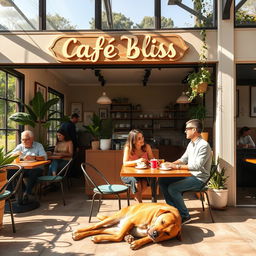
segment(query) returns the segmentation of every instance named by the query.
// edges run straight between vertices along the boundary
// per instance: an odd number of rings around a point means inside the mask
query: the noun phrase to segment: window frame
[[[24,81],[25,75],[15,70],[3,68],[0,67],[0,70],[6,73],[6,87],[8,84],[8,75],[10,75],[15,76],[18,80],[19,86],[18,84],[19,95],[17,96],[19,100],[8,99],[7,94],[7,89],[5,95],[6,96],[2,97],[0,95],[0,99],[5,101],[5,106],[6,106],[8,102],[17,103],[19,112],[24,112],[24,95],[25,90]],[[0,126],[0,131],[3,131],[5,135],[4,149],[5,153],[7,153],[8,145],[8,132],[12,132],[15,131],[19,134],[18,135],[16,139],[19,143],[21,137],[21,133],[24,128],[24,126],[19,124],[17,129],[9,128],[8,127],[8,119],[6,109],[5,107],[5,127],[1,128]]]

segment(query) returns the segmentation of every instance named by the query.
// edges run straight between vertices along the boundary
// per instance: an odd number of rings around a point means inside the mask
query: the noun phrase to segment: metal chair
[[[110,184],[106,178],[96,167],[89,163],[86,162],[81,164],[81,168],[84,174],[86,180],[87,180],[92,184],[94,188],[93,189],[94,195],[93,193],[92,201],[90,209],[89,222],[91,221],[91,217],[95,198],[96,195],[99,195],[99,202],[98,211],[99,211],[101,203],[102,197],[102,195],[108,195],[113,194],[111,195],[116,195],[119,201],[119,211],[121,208],[121,204],[120,195],[118,194],[126,192],[127,194],[127,202],[129,206],[130,204],[129,200],[130,196],[129,191],[129,187],[125,185],[117,184]],[[91,168],[93,172],[93,175],[89,175],[87,170],[86,172],[87,167]],[[96,179],[92,178],[92,176],[97,177]],[[97,178],[97,183],[96,181]],[[96,185],[99,184],[101,185]]]
[[[14,164],[8,164],[6,165],[0,166],[0,169],[6,168],[10,168],[17,169],[17,170],[9,179],[0,190],[0,201],[5,200],[7,200],[9,204],[9,209],[10,209],[12,225],[13,233],[16,233],[15,223],[14,221],[13,210],[12,206],[11,197],[15,195],[18,190],[20,185],[21,185],[23,176],[23,171],[21,166]],[[8,187],[12,188],[12,191],[7,190]]]
[[[203,185],[202,185],[200,189],[196,190],[189,190],[182,192],[184,193],[189,192],[198,193],[200,194],[200,198],[202,205],[203,211],[205,210],[204,203],[204,194],[206,198],[209,210],[212,222],[214,223],[214,219],[212,214],[211,207],[209,200],[209,198],[207,192],[208,188],[207,185],[209,181],[214,174],[217,170],[217,166],[219,165],[212,165],[211,167],[211,171],[210,176]]]
[[[71,158],[65,166],[58,172],[56,176],[49,175],[45,176],[42,176],[38,177],[37,181],[39,185],[39,194],[41,198],[42,186],[42,184],[45,183],[59,183],[61,184],[61,188],[62,194],[63,203],[64,207],[66,205],[64,195],[63,182],[65,179],[69,170],[70,165],[73,159]]]

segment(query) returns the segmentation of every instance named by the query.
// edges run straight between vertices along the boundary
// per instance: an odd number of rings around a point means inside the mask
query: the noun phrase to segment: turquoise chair
[[[65,166],[58,172],[56,176],[49,175],[45,176],[42,176],[38,177],[37,181],[39,185],[39,194],[41,198],[42,190],[42,185],[43,183],[48,184],[55,183],[59,183],[61,184],[61,188],[62,194],[63,203],[64,207],[66,205],[65,201],[64,194],[63,182],[67,176],[71,163],[73,159],[71,158]]]
[[[15,196],[22,182],[23,174],[23,169],[21,166],[13,164],[8,164],[6,165],[0,166],[0,170],[6,168],[8,168],[7,171],[8,172],[8,169],[13,169],[17,169],[17,170],[4,185],[1,189],[0,187],[0,201],[4,200],[8,201],[9,205],[9,209],[10,209],[12,225],[13,233],[16,233],[16,231],[14,219],[12,206],[11,197]],[[12,188],[12,191],[7,190],[7,186],[8,187]]]
[[[122,193],[126,192],[127,194],[127,201],[128,205],[130,204],[129,199],[130,198],[129,189],[127,186],[119,184],[110,184],[106,178],[96,167],[89,163],[86,162],[81,164],[81,168],[84,174],[86,180],[88,180],[93,186],[93,192],[94,192],[90,209],[89,222],[91,222],[91,218],[94,204],[95,196],[99,194],[99,200],[98,210],[99,212],[101,203],[102,197],[102,195],[116,195],[119,201],[119,211],[121,208],[121,202],[119,194]],[[93,175],[89,175],[88,171],[86,171],[87,167],[89,167],[92,172],[89,173]],[[91,178],[93,177],[97,177],[97,182],[95,181],[96,179]],[[101,184],[99,185],[96,184]]]

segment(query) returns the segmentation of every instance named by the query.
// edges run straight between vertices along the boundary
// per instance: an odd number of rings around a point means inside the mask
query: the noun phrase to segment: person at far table
[[[152,150],[150,145],[145,143],[144,138],[142,131],[136,129],[132,129],[129,133],[125,146],[124,145],[123,164],[125,166],[135,166],[139,163],[143,163],[148,164],[148,161],[154,157]],[[126,184],[132,185],[131,186],[131,190],[134,195],[134,198],[136,202],[141,203],[142,201],[142,193],[146,188],[148,184],[148,182],[147,178],[139,177],[121,177],[122,181]]]
[[[51,175],[56,176],[57,171],[61,170],[67,163],[72,156],[73,154],[73,144],[71,140],[67,134],[63,129],[59,129],[57,132],[56,137],[57,137],[57,141],[53,154],[55,156],[59,156],[63,158],[59,159],[53,159],[49,167],[49,170],[48,175]]]
[[[190,139],[190,143],[189,143],[185,152],[180,159],[173,162],[167,162],[163,164],[167,166],[174,169],[180,169],[189,170],[193,176],[187,177],[163,177],[159,179],[159,185],[167,204],[174,206],[178,209],[182,218],[182,223],[188,223],[191,219],[189,212],[184,202],[182,195],[184,191],[196,189],[200,189],[203,183],[207,180],[210,175],[211,166],[212,162],[212,152],[210,146],[207,141],[203,140],[201,136],[202,124],[200,120],[196,119],[193,119],[186,122],[186,126],[185,131],[187,139]]]
[[[242,127],[239,132],[239,137],[237,143],[237,147],[240,148],[255,148],[255,144],[253,140],[250,135],[251,131],[252,130],[248,127]]]
[[[75,125],[79,120],[79,115],[77,113],[73,113],[71,116],[69,121],[62,123],[60,129],[65,131],[70,138],[73,144],[73,154],[74,156],[78,149],[78,142],[77,138],[76,125]]]
[[[21,144],[17,145],[15,149],[12,151],[12,155],[19,155],[21,159],[29,161],[38,160],[38,161],[47,160],[47,155],[43,147],[40,143],[34,141],[34,136],[32,131],[26,130],[21,133]],[[42,168],[34,168],[32,169],[24,169],[24,175],[23,177],[28,179],[26,184],[25,185],[25,190],[23,196],[23,201],[26,202],[34,199],[33,192],[32,193],[34,186],[35,186],[37,181],[37,177],[41,176],[42,172]]]

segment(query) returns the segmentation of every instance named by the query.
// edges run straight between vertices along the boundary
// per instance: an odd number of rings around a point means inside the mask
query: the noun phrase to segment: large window
[[[64,95],[58,92],[53,89],[48,87],[48,100],[52,99],[57,98],[59,99],[58,103],[51,107],[50,112],[57,112],[50,118],[54,118],[58,119],[64,116]],[[51,124],[48,130],[47,137],[47,142],[48,146],[55,146],[56,144],[56,133],[60,126],[60,121],[56,121],[58,120],[51,122]]]
[[[1,0],[0,3],[0,31],[3,30],[38,30],[39,28],[39,0],[10,0],[12,1],[6,0]]]
[[[20,106],[19,101],[22,97],[22,86],[21,79],[14,74],[10,73],[6,71],[0,70],[0,145],[4,147],[6,152],[12,150],[19,142],[19,125],[15,122],[9,120],[9,117],[13,114],[20,111]]]
[[[249,27],[254,26],[255,28],[256,24],[256,1],[254,0],[236,0],[235,3],[235,22],[236,26],[242,27],[243,26]]]

